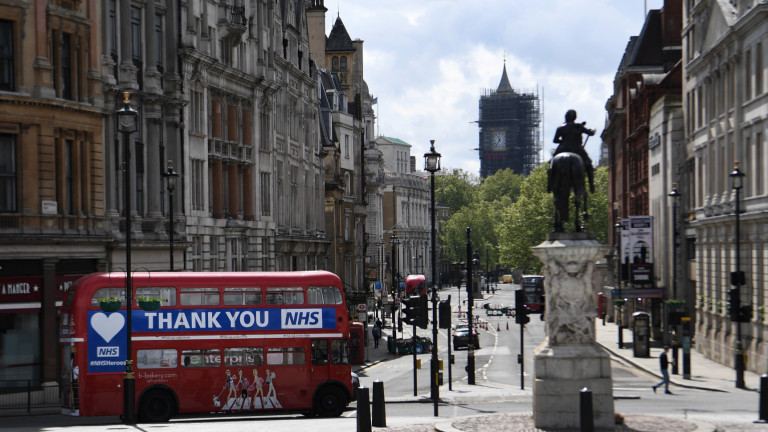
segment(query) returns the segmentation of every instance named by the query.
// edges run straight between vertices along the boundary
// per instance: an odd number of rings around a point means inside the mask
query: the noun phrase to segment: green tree
[[[501,217],[501,223],[496,226],[497,236],[500,240],[499,244],[500,260],[502,264],[532,272],[539,272],[542,263],[531,253],[530,248],[544,241],[548,232],[552,230],[554,219],[554,207],[551,193],[546,193],[547,171],[547,164],[542,164],[531,172],[529,176],[523,182],[518,199],[503,211]]]
[[[509,169],[499,170],[499,171],[483,180],[478,189],[477,198],[484,201],[491,202],[498,201],[506,198],[512,202],[516,201],[520,193],[521,186],[525,179],[522,175],[515,174],[513,170]]]
[[[546,240],[547,234],[552,231],[554,220],[554,208],[552,194],[546,191],[547,173],[547,164],[541,164],[523,182],[519,198],[501,213],[501,221],[496,230],[499,242],[500,263],[532,272],[540,272],[542,262],[532,254],[531,248]],[[597,167],[595,174],[595,193],[588,194],[588,210],[589,218],[585,226],[598,242],[605,243],[608,232],[607,184],[608,176],[606,167]]]
[[[480,253],[482,266],[484,270],[487,264],[492,267],[497,260],[497,238],[494,227],[500,213],[499,209],[490,203],[482,201],[467,206],[452,214],[451,218],[442,225],[440,239],[446,259],[455,262],[465,262],[467,257],[466,250],[466,230],[469,226],[471,230],[470,236],[473,249]]]
[[[472,201],[478,182],[478,178],[467,172],[460,169],[448,169],[446,174],[435,176],[435,196],[436,202],[449,207],[452,214],[469,205]]]

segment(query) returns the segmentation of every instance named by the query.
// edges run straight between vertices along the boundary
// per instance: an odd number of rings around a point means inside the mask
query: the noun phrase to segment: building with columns
[[[765,342],[766,312],[768,305],[768,225],[766,215],[768,207],[768,164],[766,141],[768,127],[768,3],[751,1],[708,2],[699,0],[685,0],[683,34],[684,89],[683,104],[685,113],[686,165],[690,167],[686,172],[687,193],[682,199],[689,228],[694,233],[695,251],[691,273],[696,292],[696,348],[710,359],[733,366],[739,334],[747,357],[746,368],[761,374],[768,372],[768,346]],[[737,292],[740,301],[751,313],[741,324],[733,321],[729,312],[729,291],[736,287],[729,276],[736,271],[743,271],[746,279]],[[737,194],[731,176],[737,165],[743,176],[743,186]],[[737,226],[736,208],[741,209]]]
[[[179,57],[184,73],[184,99],[190,102],[184,106],[184,222],[183,236],[188,246],[181,258],[185,269],[199,271],[284,271],[327,268],[326,243],[323,209],[323,169],[320,151],[317,83],[309,53],[304,3],[298,2],[262,2],[233,6],[191,1],[182,10],[181,22],[184,29]]]
[[[383,248],[390,253],[390,265],[394,263],[396,267],[393,272],[390,266],[386,286],[392,293],[393,288],[392,273],[402,283],[409,274],[424,274],[429,282],[431,278],[431,249],[430,196],[429,173],[416,169],[416,157],[410,155],[411,145],[397,138],[380,136],[376,140],[376,146],[382,155],[384,180],[381,188],[382,204],[381,211]],[[396,246],[392,248],[393,236],[397,236]]]

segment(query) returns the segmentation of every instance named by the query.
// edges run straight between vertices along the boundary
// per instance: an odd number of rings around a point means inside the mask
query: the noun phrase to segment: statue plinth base
[[[547,339],[534,353],[533,408],[535,427],[540,428],[580,428],[580,393],[585,387],[591,391],[594,423],[597,430],[613,430],[615,425],[610,358],[609,354],[595,342],[596,293],[592,283],[592,274],[595,262],[608,252],[609,247],[599,244],[586,233],[552,233],[548,240],[532,249],[534,254],[544,262],[543,273],[545,277],[545,315]]]
[[[579,428],[581,419],[580,410],[580,393],[585,387],[592,391],[593,418],[596,429],[611,429],[615,426],[610,357],[599,345],[570,345],[550,346],[546,340],[534,352],[533,411],[536,428]]]

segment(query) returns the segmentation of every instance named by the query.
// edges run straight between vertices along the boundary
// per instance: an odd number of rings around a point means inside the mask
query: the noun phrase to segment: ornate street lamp
[[[139,113],[130,106],[130,92],[124,92],[124,107],[116,112],[119,123],[119,128],[122,133],[124,186],[125,237],[126,257],[126,285],[125,289],[127,334],[126,339],[126,356],[124,386],[124,408],[123,419],[125,424],[136,425],[135,400],[135,379],[133,369],[133,363],[131,342],[132,336],[132,308],[133,300],[131,270],[131,172],[130,164],[131,154],[131,134],[137,131],[137,122]]]
[[[441,169],[440,164],[441,155],[435,151],[434,140],[430,140],[431,146],[430,151],[424,154],[425,170],[430,172],[430,179],[431,241],[432,298],[432,327],[433,345],[431,363],[431,397],[433,401],[434,409],[434,416],[438,417],[438,402],[439,398],[438,375],[437,340],[438,342],[438,321],[437,317],[438,305],[436,261],[436,232],[435,227],[436,223],[435,212],[435,173]]]
[[[173,201],[173,197],[176,185],[176,182],[179,175],[174,169],[172,160],[168,160],[168,166],[166,171],[161,173],[161,176],[165,178],[167,182],[167,190],[169,194],[169,231],[170,253],[170,263],[169,267],[170,271],[174,271],[174,224]]]
[[[734,170],[729,174],[732,184],[732,188],[735,192],[735,271],[731,273],[731,283],[735,287],[730,291],[731,309],[731,320],[736,322],[737,330],[737,336],[735,354],[736,388],[745,389],[744,374],[744,356],[742,342],[742,316],[740,304],[741,298],[740,288],[745,282],[744,272],[740,268],[740,192],[743,186],[743,180],[745,175],[739,168],[739,161],[734,161]]]

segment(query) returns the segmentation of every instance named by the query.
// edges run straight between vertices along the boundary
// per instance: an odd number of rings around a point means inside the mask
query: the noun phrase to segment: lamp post
[[[167,182],[167,190],[169,194],[169,232],[170,254],[170,262],[169,267],[170,271],[174,271],[174,224],[173,201],[173,197],[176,185],[176,181],[179,175],[174,169],[172,160],[168,160],[168,166],[166,171],[161,173],[161,176],[165,178]]]
[[[617,272],[616,279],[617,289],[619,296],[619,300],[617,303],[614,298],[614,302],[618,307],[617,319],[618,331],[618,348],[622,350],[623,346],[622,312],[622,302],[624,301],[621,292],[621,280],[622,276],[621,271],[622,260],[621,245],[621,233],[622,227],[621,218],[617,216],[614,228],[616,228],[616,253],[617,257],[616,274]]]
[[[743,186],[743,179],[746,175],[739,168],[739,161],[734,161],[734,169],[729,175],[731,179],[733,188],[735,192],[735,271],[731,273],[731,284],[734,286],[730,301],[734,301],[738,304],[732,306],[732,310],[731,319],[736,322],[737,330],[737,336],[734,362],[736,374],[736,380],[735,387],[741,389],[745,388],[744,375],[744,356],[742,342],[741,316],[740,303],[741,297],[740,288],[745,282],[745,277],[740,268],[740,191]]]
[[[677,265],[678,239],[679,234],[678,229],[678,208],[681,195],[677,189],[677,183],[673,183],[672,191],[668,194],[673,200],[672,216],[673,234],[673,255],[672,268],[673,272],[672,283],[672,298],[677,300],[677,276],[678,272]]]
[[[131,175],[130,162],[131,154],[130,147],[132,143],[130,137],[137,129],[138,112],[130,106],[130,92],[124,92],[124,105],[122,109],[117,110],[116,114],[119,121],[119,128],[122,133],[124,186],[125,237],[126,257],[126,276],[125,289],[127,334],[126,339],[126,354],[124,384],[124,406],[123,419],[125,424],[136,425],[135,400],[135,379],[133,369],[133,363],[131,342],[132,336],[132,308],[133,300],[131,270],[131,187]]]
[[[430,140],[431,146],[430,151],[424,154],[425,162],[425,170],[430,172],[430,208],[431,214],[430,218],[431,230],[431,259],[432,281],[432,329],[433,345],[431,363],[431,397],[433,401],[434,411],[434,416],[438,417],[439,388],[437,384],[439,371],[437,353],[438,329],[437,317],[438,305],[437,280],[436,261],[436,232],[435,227],[436,223],[435,214],[435,173],[441,169],[440,164],[441,155],[435,151],[434,140]]]
[[[399,284],[396,277],[397,273],[397,264],[396,245],[400,244],[398,236],[394,232],[390,238],[391,244],[391,257],[392,264],[391,268],[392,290],[393,301],[392,318],[393,348],[397,351],[396,345],[397,335],[397,326],[399,321],[396,317],[396,312],[399,308]]]
[[[668,195],[673,201],[672,211],[673,243],[672,266],[672,294],[671,299],[678,299],[677,290],[678,268],[678,216],[677,218],[679,201],[681,195],[677,189],[677,183],[673,183],[672,190]],[[672,342],[673,362],[672,371],[673,375],[678,373],[678,337],[676,327],[673,326],[675,337]],[[664,322],[667,329],[665,332],[665,339],[670,336],[669,326],[671,319],[671,314],[668,309]]]
[[[468,356],[466,369],[468,376],[468,384],[473,385],[475,384],[475,370],[474,347],[474,339],[472,310],[473,306],[473,293],[472,266],[473,258],[471,240],[471,227],[466,227],[466,244],[467,252],[466,273],[467,299],[468,307],[467,311],[468,329]]]

